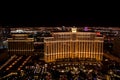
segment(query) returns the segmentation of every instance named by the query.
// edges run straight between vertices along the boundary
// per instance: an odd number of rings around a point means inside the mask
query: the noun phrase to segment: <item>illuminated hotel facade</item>
[[[8,38],[8,53],[11,55],[33,55],[34,51],[34,38],[28,38],[28,34],[24,33],[14,33],[13,35],[12,33],[12,38]]]
[[[97,61],[101,61],[103,58],[103,37],[98,37],[95,32],[77,32],[77,28],[72,28],[72,31],[70,32],[57,32],[53,33],[53,36],[51,37],[45,37],[44,40],[44,56],[45,62],[52,62],[58,60],[56,59],[70,58],[74,58],[72,59],[76,58],[83,59],[89,58],[92,59],[96,59]]]

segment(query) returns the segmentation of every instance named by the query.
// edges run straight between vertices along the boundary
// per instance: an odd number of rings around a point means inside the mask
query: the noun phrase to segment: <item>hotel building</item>
[[[86,59],[90,58],[91,59],[96,59],[97,61],[101,61],[103,58],[103,37],[98,37],[95,32],[77,32],[77,28],[71,28],[71,32],[56,32],[52,33],[52,37],[45,37],[44,40],[44,56],[45,62],[52,62],[57,60],[58,59],[69,58],[73,58]]]
[[[15,55],[13,54],[18,55],[35,55],[33,54],[34,52],[34,38],[28,38],[28,34],[26,33],[15,33],[11,34],[12,36],[12,38],[8,38],[8,53],[11,55]]]

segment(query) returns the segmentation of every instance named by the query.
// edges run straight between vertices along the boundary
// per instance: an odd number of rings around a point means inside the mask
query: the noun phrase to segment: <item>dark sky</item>
[[[81,10],[75,10],[63,11],[58,9],[57,12],[54,8],[54,10],[45,11],[45,8],[44,10],[32,11],[34,10],[25,11],[21,11],[18,9],[17,11],[13,10],[7,11],[0,15],[0,25],[4,27],[5,26],[15,26],[13,27],[22,26],[20,27],[25,26],[47,26],[45,27],[50,26],[80,26],[102,26],[107,27],[112,26],[116,26],[120,27],[120,16],[118,12],[120,11],[115,12],[115,11],[108,10],[110,11],[92,10],[85,10],[87,11]]]
[[[120,26],[120,20],[119,20],[120,18],[115,16],[116,17],[111,16],[113,17],[109,16],[87,16],[83,15],[85,16],[79,15],[34,15],[30,16],[32,15],[20,16],[22,15],[15,16],[11,15],[13,16],[5,16],[5,17],[1,19],[1,24],[4,26],[63,26],[61,25],[70,26]]]
[[[21,3],[17,1],[16,3],[14,0],[14,3],[5,2],[4,6],[0,7],[3,9],[0,9],[0,25],[3,26],[63,26],[61,25],[68,26],[104,26],[120,26],[120,19],[119,2],[115,2],[115,4],[112,0],[111,3],[109,3],[110,1],[106,3],[107,2],[96,1],[89,3],[88,1],[84,3],[80,2],[72,1],[72,4],[69,3],[70,1],[66,3],[65,2],[59,3],[61,2],[56,1],[56,4],[55,1],[50,3],[48,2],[42,3],[44,2],[36,2],[39,4],[37,4],[32,1],[28,1],[32,3],[28,3],[22,2]]]

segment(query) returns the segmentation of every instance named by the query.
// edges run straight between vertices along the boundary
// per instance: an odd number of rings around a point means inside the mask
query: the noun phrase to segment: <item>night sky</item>
[[[106,27],[111,27],[109,26],[114,27],[114,26],[116,27],[120,27],[120,16],[118,12],[111,13],[111,10],[104,12],[106,11],[102,11],[96,10],[98,11],[93,10],[85,11],[86,12],[78,10],[72,11],[74,10],[70,11],[70,10],[65,12],[58,9],[56,12],[55,10],[49,11],[51,10],[47,11],[43,10],[39,11],[41,10],[35,11],[31,10],[27,11],[19,11],[19,10],[12,12],[12,10],[9,12],[7,12],[7,11],[2,14],[4,15],[0,15],[0,25],[4,27],[9,26],[17,27],[21,26],[19,27],[26,26],[43,26],[47,27],[51,26],[55,27],[56,26],[85,26],[95,27],[99,26]]]

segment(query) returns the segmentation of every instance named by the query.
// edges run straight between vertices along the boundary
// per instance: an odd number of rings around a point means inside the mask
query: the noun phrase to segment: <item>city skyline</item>
[[[80,3],[73,5],[75,3],[69,4],[69,2],[64,5],[57,2],[58,4],[53,5],[49,3],[51,5],[44,4],[40,2],[34,6],[32,4],[26,3],[25,6],[17,2],[18,4],[14,3],[15,5],[8,3],[9,5],[6,4],[2,6],[3,10],[1,8],[0,23],[0,80],[26,80],[30,79],[41,80],[94,80],[100,79],[101,80],[120,80],[120,54],[119,56],[120,50],[120,41],[119,37],[120,33],[120,19],[119,10],[116,8],[120,5],[115,4],[115,6],[108,3],[104,6],[98,2],[93,4],[89,3],[89,5]]]
[[[22,27],[16,28],[1,28],[1,52],[0,65],[1,63],[0,70],[0,79],[36,79],[34,78],[41,79],[46,79],[48,74],[45,77],[44,74],[49,73],[50,76],[51,74],[51,79],[53,80],[57,80],[62,78],[62,77],[66,79],[66,80],[75,79],[90,79],[99,78],[103,80],[109,78],[118,80],[119,77],[118,70],[120,70],[120,58],[119,56],[115,56],[112,49],[113,49],[114,45],[112,42],[116,39],[118,32],[119,34],[119,29],[118,27],[114,28],[108,27],[110,28],[100,27],[91,27],[93,28],[88,27],[84,27],[80,28],[76,27],[67,27],[63,26],[61,27],[34,27],[36,28],[31,27],[27,27],[21,28]],[[115,52],[116,50],[118,48],[115,48]],[[7,43],[8,40],[8,45]]]

